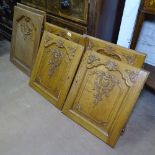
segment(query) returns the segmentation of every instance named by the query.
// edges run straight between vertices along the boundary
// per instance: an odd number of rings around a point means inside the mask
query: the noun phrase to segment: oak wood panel
[[[86,39],[87,37],[86,45],[87,49],[96,51],[98,53],[109,56],[115,59],[126,63],[133,66],[140,68],[143,66],[146,56],[146,54],[140,52],[136,52],[133,50],[122,47],[115,44],[113,44],[109,42],[98,39],[93,37],[87,36]]]
[[[43,11],[29,6],[25,5],[21,3],[17,3],[17,6],[24,9],[34,12],[43,16],[44,18],[44,22],[46,22],[46,12]]]
[[[47,22],[45,24],[45,30],[56,35],[57,35],[66,39],[82,45],[85,46],[85,38],[81,35],[77,33],[71,31],[55,25],[51,24]]]
[[[139,95],[148,76],[148,73],[144,71],[121,62],[93,51],[86,51],[86,52],[75,78],[68,96],[63,109],[63,113],[76,122],[85,128],[99,138],[109,145],[114,146],[119,138],[120,134],[126,123],[133,109],[137,99]]]
[[[86,34],[87,32],[87,27],[74,22],[68,21],[64,19],[57,17],[56,17],[52,15],[47,15],[47,20],[48,22],[53,24],[64,28],[75,32],[78,33],[82,34]]]
[[[74,77],[76,71],[82,55],[83,53],[84,47],[75,43],[58,36],[57,36],[46,31],[44,31],[44,32],[39,50],[37,57],[36,62],[34,66],[30,81],[30,85],[43,96],[47,99],[58,108],[61,109],[63,105]]]
[[[24,9],[19,7],[15,7],[14,10],[13,30],[11,45],[11,49],[10,58],[12,62],[16,65],[23,71],[27,74],[30,75],[32,67],[34,63],[36,55],[38,51],[39,43],[40,43],[41,31],[43,24],[44,17],[43,16],[30,11]]]

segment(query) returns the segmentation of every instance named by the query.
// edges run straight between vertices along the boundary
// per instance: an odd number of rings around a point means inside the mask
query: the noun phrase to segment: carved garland
[[[47,52],[51,53],[51,58],[48,63],[49,67],[50,65],[48,72],[49,77],[50,77],[54,74],[56,70],[60,65],[62,61],[62,59],[64,55],[63,51],[60,50],[63,48],[66,50],[66,54],[67,54],[70,61],[74,58],[77,48],[78,47],[73,47],[69,46],[65,47],[65,45],[64,41],[57,39],[59,40],[55,40],[48,35],[46,35],[44,42],[44,47],[47,48],[54,44],[56,44],[56,48],[54,48],[52,47],[47,50]]]
[[[94,104],[96,105],[101,101],[105,98],[103,97],[108,97],[109,93],[112,91],[115,86],[119,84],[119,80],[115,79],[117,78],[111,75],[107,72],[101,71],[97,71],[95,74],[96,76],[94,84],[94,91],[95,89],[94,98]]]
[[[139,72],[132,71],[128,70],[124,70],[124,72],[120,71],[119,67],[117,63],[115,61],[109,60],[105,63],[101,63],[100,60],[100,58],[98,58],[94,55],[90,54],[92,55],[89,55],[87,62],[87,68],[92,68],[98,66],[102,64],[110,71],[118,71],[122,76],[122,77],[125,81],[127,86],[129,86],[129,87],[133,85],[133,83],[137,80],[139,73]]]
[[[21,31],[23,34],[24,40],[25,40],[29,39],[27,38],[32,39],[33,35],[33,30],[35,30],[34,24],[33,23],[31,19],[31,18],[24,16],[23,16],[16,21],[20,23],[20,27]]]

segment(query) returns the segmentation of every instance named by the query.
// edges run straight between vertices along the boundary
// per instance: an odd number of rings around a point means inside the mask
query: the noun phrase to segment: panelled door
[[[111,146],[115,145],[120,135],[121,131],[124,127],[130,115],[142,88],[148,76],[148,73],[139,69],[126,64],[96,52],[92,51],[86,51],[86,52],[75,78],[68,96],[63,109],[63,113],[76,122],[88,130],[106,143]]]
[[[79,63],[83,53],[84,47],[73,42],[65,39],[61,37],[57,36],[46,31],[44,31],[44,34],[41,43],[39,51],[33,71],[31,76],[30,83],[31,86],[40,93],[58,108],[61,110],[67,95],[73,79]]]
[[[38,51],[40,41],[41,33],[41,32],[43,25],[44,16],[27,10],[19,7],[15,7],[14,10],[13,30],[12,36],[11,49],[11,53],[10,57],[11,61],[21,69],[27,74],[30,75],[32,67],[34,63],[36,55]]]

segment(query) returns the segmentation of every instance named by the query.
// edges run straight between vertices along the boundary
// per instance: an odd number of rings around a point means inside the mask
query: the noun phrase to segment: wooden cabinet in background
[[[98,25],[100,18],[100,16],[102,13],[103,0],[40,0],[21,0],[21,3],[37,8],[41,9],[47,12],[47,21],[51,23],[68,29],[82,34],[86,33],[93,36],[96,36],[98,32]]]

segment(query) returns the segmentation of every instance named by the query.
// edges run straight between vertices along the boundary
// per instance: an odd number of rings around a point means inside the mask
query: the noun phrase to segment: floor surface
[[[65,116],[46,100],[31,88],[28,85],[29,78],[12,64],[9,60],[10,42],[2,40],[0,43],[0,155],[155,155],[155,95],[150,90],[144,89],[139,99],[136,107],[127,126],[127,130],[125,134],[121,136],[114,150],[100,140],[72,121]]]

